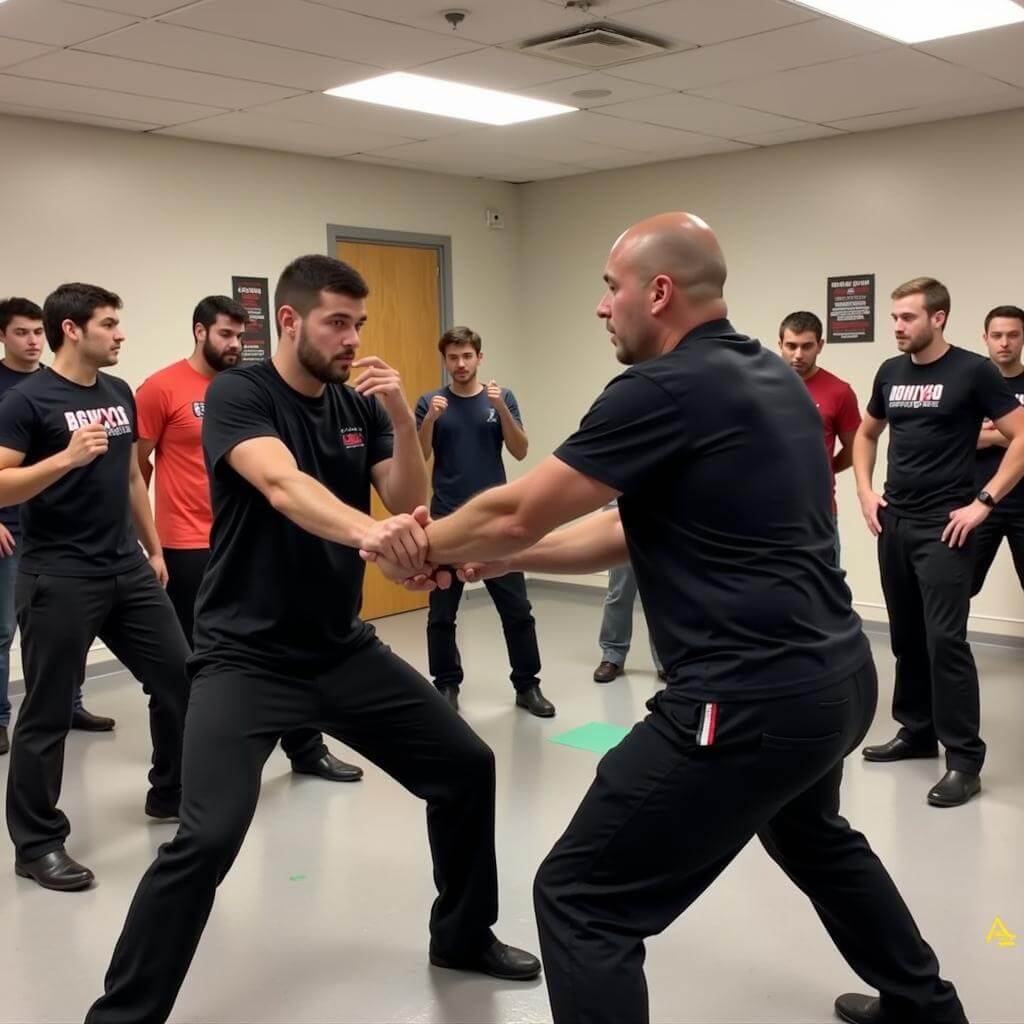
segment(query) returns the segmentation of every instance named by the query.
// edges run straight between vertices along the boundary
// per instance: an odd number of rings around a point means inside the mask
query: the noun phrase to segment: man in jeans
[[[0,756],[9,752],[8,728],[10,724],[11,706],[9,698],[10,650],[16,630],[14,591],[20,556],[21,531],[19,506],[0,507]],[[41,308],[28,298],[12,297],[0,303],[0,343],[4,344],[5,354],[0,361],[0,396],[38,370],[45,341]],[[81,686],[75,686],[71,729],[96,732],[112,730],[116,724],[113,718],[93,715],[82,706]]]

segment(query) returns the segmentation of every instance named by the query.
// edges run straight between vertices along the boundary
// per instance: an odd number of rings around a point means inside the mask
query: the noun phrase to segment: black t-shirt
[[[910,519],[946,523],[950,512],[969,503],[975,495],[974,468],[978,434],[984,417],[999,419],[1018,405],[997,368],[986,357],[952,346],[941,358],[929,364],[917,365],[908,353],[886,360],[877,371],[867,410],[872,417],[889,421],[888,473],[883,494],[891,513]]]
[[[347,386],[329,384],[320,398],[305,397],[286,384],[270,361],[220,373],[208,388],[203,426],[203,448],[210,481],[213,512],[210,561],[198,595],[195,624],[195,653],[189,664],[192,674],[212,663],[262,668],[299,677],[306,671],[331,665],[375,636],[371,627],[358,620],[364,569],[357,550],[315,537],[273,509],[263,494],[232,469],[226,457],[241,442],[256,437],[278,437],[294,456],[299,470],[315,478],[344,503],[368,513],[370,509],[371,466],[393,455],[393,431],[390,420],[376,398],[366,399]]]
[[[977,449],[975,457],[975,488],[978,492],[985,487],[997,473],[1005,452],[1003,446],[990,446],[982,449]],[[1000,500],[993,512],[993,516],[1018,518],[1024,515],[1024,479]],[[1024,405],[1024,372],[1014,377],[1004,378],[1019,403]]]
[[[433,397],[440,394],[448,400],[448,407],[434,424],[433,441],[434,463],[432,477],[433,493],[430,513],[436,517],[450,514],[479,492],[507,482],[502,458],[503,436],[501,421],[497,411],[488,401],[485,389],[473,397],[461,397],[446,387],[420,396],[416,406],[417,427],[421,426]],[[511,391],[503,388],[502,397],[516,422],[522,427],[522,420],[515,397]]]
[[[835,567],[830,465],[821,441],[821,418],[801,379],[772,352],[737,332],[727,320],[716,320],[693,330],[672,352],[630,368],[606,387],[573,435],[554,454],[565,463],[621,492],[619,508],[642,600],[656,647],[674,684],[699,700],[746,700],[791,695],[823,687],[857,670],[870,655],[842,573]]]
[[[11,369],[0,361],[0,396],[30,377],[36,371],[22,372]],[[0,508],[0,524],[4,525],[17,540],[21,538],[20,517],[20,506],[16,505]]]
[[[131,514],[129,480],[136,431],[136,409],[131,389],[124,381],[101,372],[92,386],[79,385],[45,367],[6,393],[0,401],[0,446],[26,454],[23,466],[32,466],[66,449],[73,431],[94,421],[105,424],[109,441],[108,451],[87,465],[72,470],[21,506],[22,542],[20,568],[22,572],[60,576],[98,577],[124,573],[145,562]]]

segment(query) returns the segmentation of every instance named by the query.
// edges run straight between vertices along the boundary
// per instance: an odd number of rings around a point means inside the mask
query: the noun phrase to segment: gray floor
[[[542,982],[518,987],[431,969],[426,965],[426,919],[433,888],[419,803],[369,764],[363,784],[344,786],[293,776],[279,751],[268,762],[260,806],[242,853],[225,883],[172,1019],[179,1022],[452,1022],[541,1022],[550,1020]],[[1021,866],[1024,849],[1024,697],[1020,651],[980,645],[975,649],[983,682],[984,733],[990,748],[983,796],[960,810],[928,809],[923,797],[940,770],[937,761],[887,767],[849,761],[844,812],[873,841],[960,992],[973,1024],[1016,1024],[1024,1019],[1024,889]],[[72,735],[68,743],[62,805],[73,822],[69,851],[96,871],[99,885],[84,894],[53,894],[15,877],[6,833],[0,871],[0,1020],[7,1022],[78,1021],[96,994],[135,885],[172,827],[148,824],[142,812],[149,747],[142,691],[122,672],[87,684],[88,707],[119,719],[114,735]],[[495,749],[498,762],[498,841],[502,891],[501,938],[536,948],[529,889],[535,868],[562,829],[593,775],[596,756],[546,742],[555,733],[593,720],[629,725],[657,687],[643,634],[638,635],[627,676],[606,687],[591,683],[599,609],[598,596],[577,590],[536,587],[534,594],[545,666],[543,687],[560,709],[555,720],[540,722],[513,708],[496,617],[485,595],[471,594],[463,611],[461,635],[469,679],[463,690],[464,716]],[[829,1021],[836,993],[864,989],[834,951],[810,907],[754,843],[683,919],[648,945],[653,1021],[808,1024]],[[380,622],[383,638],[420,669],[425,669],[422,612]],[[883,639],[874,640],[884,695],[871,740],[883,740],[892,732],[887,711],[892,661]],[[996,915],[1021,936],[1015,948],[985,942]],[[0,758],[0,782],[5,782],[9,758]]]

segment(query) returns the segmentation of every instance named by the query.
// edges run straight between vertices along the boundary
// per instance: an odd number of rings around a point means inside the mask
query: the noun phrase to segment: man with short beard
[[[351,744],[427,805],[427,825],[438,894],[430,918],[430,961],[437,966],[475,971],[510,980],[529,980],[541,972],[537,958],[498,942],[490,929],[497,916],[497,876],[494,845],[494,755],[428,681],[384,646],[358,616],[363,578],[359,549],[381,554],[413,573],[425,573],[427,472],[399,374],[376,357],[355,359],[366,314],[367,284],[355,269],[325,255],[295,259],[283,272],[274,293],[279,344],[272,359],[219,375],[209,388],[202,438],[214,511],[210,561],[197,602],[180,828],[141,881],[105,980],[105,993],[87,1014],[88,1024],[157,1024],[167,1019],[209,916],[217,889],[240,848],[259,799],[261,769],[283,732],[315,724]],[[394,516],[378,522],[369,515],[371,484]],[[362,372],[354,387],[343,387],[353,366]],[[337,973],[325,960],[325,982]]]
[[[1020,583],[1024,589],[1024,483],[1020,483],[1001,500],[992,514],[977,530],[975,567],[972,596],[980,591],[1001,543],[1006,538]],[[995,307],[986,317],[984,339],[991,360],[1002,375],[1020,403],[1024,406],[1024,364],[1021,359],[1024,346],[1024,309],[1011,305]],[[997,472],[1007,445],[1005,437],[990,421],[986,421],[979,435],[975,463],[975,484],[981,488]]]
[[[239,364],[248,315],[242,305],[229,297],[213,295],[200,300],[192,316],[194,350],[188,358],[176,362],[152,375],[141,385],[136,396],[139,420],[138,461],[147,486],[156,465],[155,525],[161,539],[169,576],[167,590],[188,643],[192,644],[195,602],[208,561],[212,515],[209,484],[203,459],[201,435],[207,389],[216,375]],[[281,742],[294,771],[340,782],[359,781],[363,771],[330,755],[317,728],[286,731]]]
[[[950,345],[944,338],[951,300],[945,285],[931,278],[916,278],[893,291],[892,317],[900,355],[887,360],[877,371],[867,411],[854,443],[854,468],[863,515],[872,534],[878,538],[878,555],[896,665],[893,716],[902,726],[892,741],[863,748],[864,759],[879,762],[936,757],[940,741],[946,749],[946,773],[926,797],[933,807],[958,807],[980,791],[980,775],[986,748],[980,737],[980,703],[977,670],[966,635],[975,558],[973,533],[1024,475],[1024,411],[993,364],[979,355]],[[985,417],[1011,442],[996,472],[979,491],[974,482],[976,443]],[[872,481],[879,439],[887,424],[891,427],[884,497],[874,491]]]

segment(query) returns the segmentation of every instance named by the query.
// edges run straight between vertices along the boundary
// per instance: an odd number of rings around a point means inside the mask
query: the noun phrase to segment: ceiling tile
[[[572,29],[597,19],[565,7],[564,1],[556,6],[537,0],[473,0],[464,4],[423,3],[416,0],[314,0],[323,5],[363,14],[479,43],[494,44],[512,42]],[[441,12],[452,7],[467,9],[467,18],[453,31]]]
[[[703,46],[815,19],[817,15],[805,8],[778,0],[665,0],[659,3],[615,15],[613,21],[654,35]]]
[[[14,72],[18,76],[175,100],[200,103],[232,109],[278,100],[293,94],[296,90],[188,71],[79,51],[63,50],[20,65]]]
[[[891,41],[829,18],[811,21],[722,43],[640,61],[609,70],[609,75],[684,91],[703,86],[830,61],[896,45]]]
[[[577,74],[579,69],[557,62],[514,52],[496,47],[483,49],[415,67],[417,73],[492,89],[514,90],[559,78],[568,78]]]
[[[158,133],[225,144],[241,145],[327,156],[339,156],[367,149],[398,145],[409,140],[380,131],[334,132],[323,126],[264,117],[246,112],[234,112],[228,114],[162,130]]]
[[[736,138],[743,134],[789,129],[797,126],[793,120],[757,110],[710,101],[699,97],[677,93],[669,93],[654,97],[601,107],[602,114],[725,138]]]
[[[0,5],[0,36],[60,46],[67,46],[134,23],[133,17],[52,0],[8,0]]]
[[[430,115],[330,96],[319,93],[312,93],[254,108],[253,112],[262,116],[320,124],[340,130],[378,130],[412,139],[425,139],[465,132],[478,126],[474,123],[465,120]]]
[[[192,120],[223,112],[219,107],[171,101],[60,83],[54,83],[0,74],[0,101],[76,112],[161,125],[169,125]]]
[[[480,48],[476,42],[412,28],[298,0],[277,0],[272,4],[255,4],[248,0],[211,0],[167,16],[161,20],[221,34],[394,69],[439,59]]]
[[[1015,85],[1024,86],[1024,61],[1021,56],[1024,51],[1024,24],[1017,24],[918,45],[916,48],[948,61],[973,69]]]
[[[737,136],[738,140],[760,146],[768,146],[833,137],[845,133],[837,129],[826,126],[814,124],[799,124],[791,128],[761,133],[742,133]]]
[[[229,37],[155,21],[139,24],[81,45],[78,49],[190,70],[302,89],[323,90],[369,77],[380,71],[375,67]]]
[[[846,118],[966,98],[997,97],[1010,88],[992,79],[904,47],[899,47],[824,64],[695,90],[698,95],[815,122],[831,124]]]
[[[941,104],[887,112],[833,122],[833,126],[848,131],[864,131],[885,129],[905,126],[1024,107],[1024,89],[1016,89],[999,98],[984,98],[953,101]]]
[[[7,68],[11,66],[36,57],[48,52],[51,48],[45,44],[33,43],[4,38],[0,38],[0,68]]]
[[[22,105],[0,101],[0,114],[46,119],[140,132],[145,132],[160,126],[147,122],[126,120],[54,108],[43,108]]]
[[[526,88],[519,91],[524,95],[567,104],[583,109],[599,107],[610,104],[640,99],[670,91],[661,86],[649,85],[628,81],[598,72],[594,72]],[[579,91],[589,91],[594,90],[610,90],[610,96],[580,97],[573,94]]]
[[[602,111],[582,111],[560,118],[562,130],[576,138],[613,147],[655,154],[661,159],[677,155],[715,143],[723,141],[703,135],[655,125],[628,121],[620,118],[605,115]]]
[[[154,17],[186,6],[195,0],[68,0],[76,5],[104,9],[111,11],[133,15],[144,18]]]

